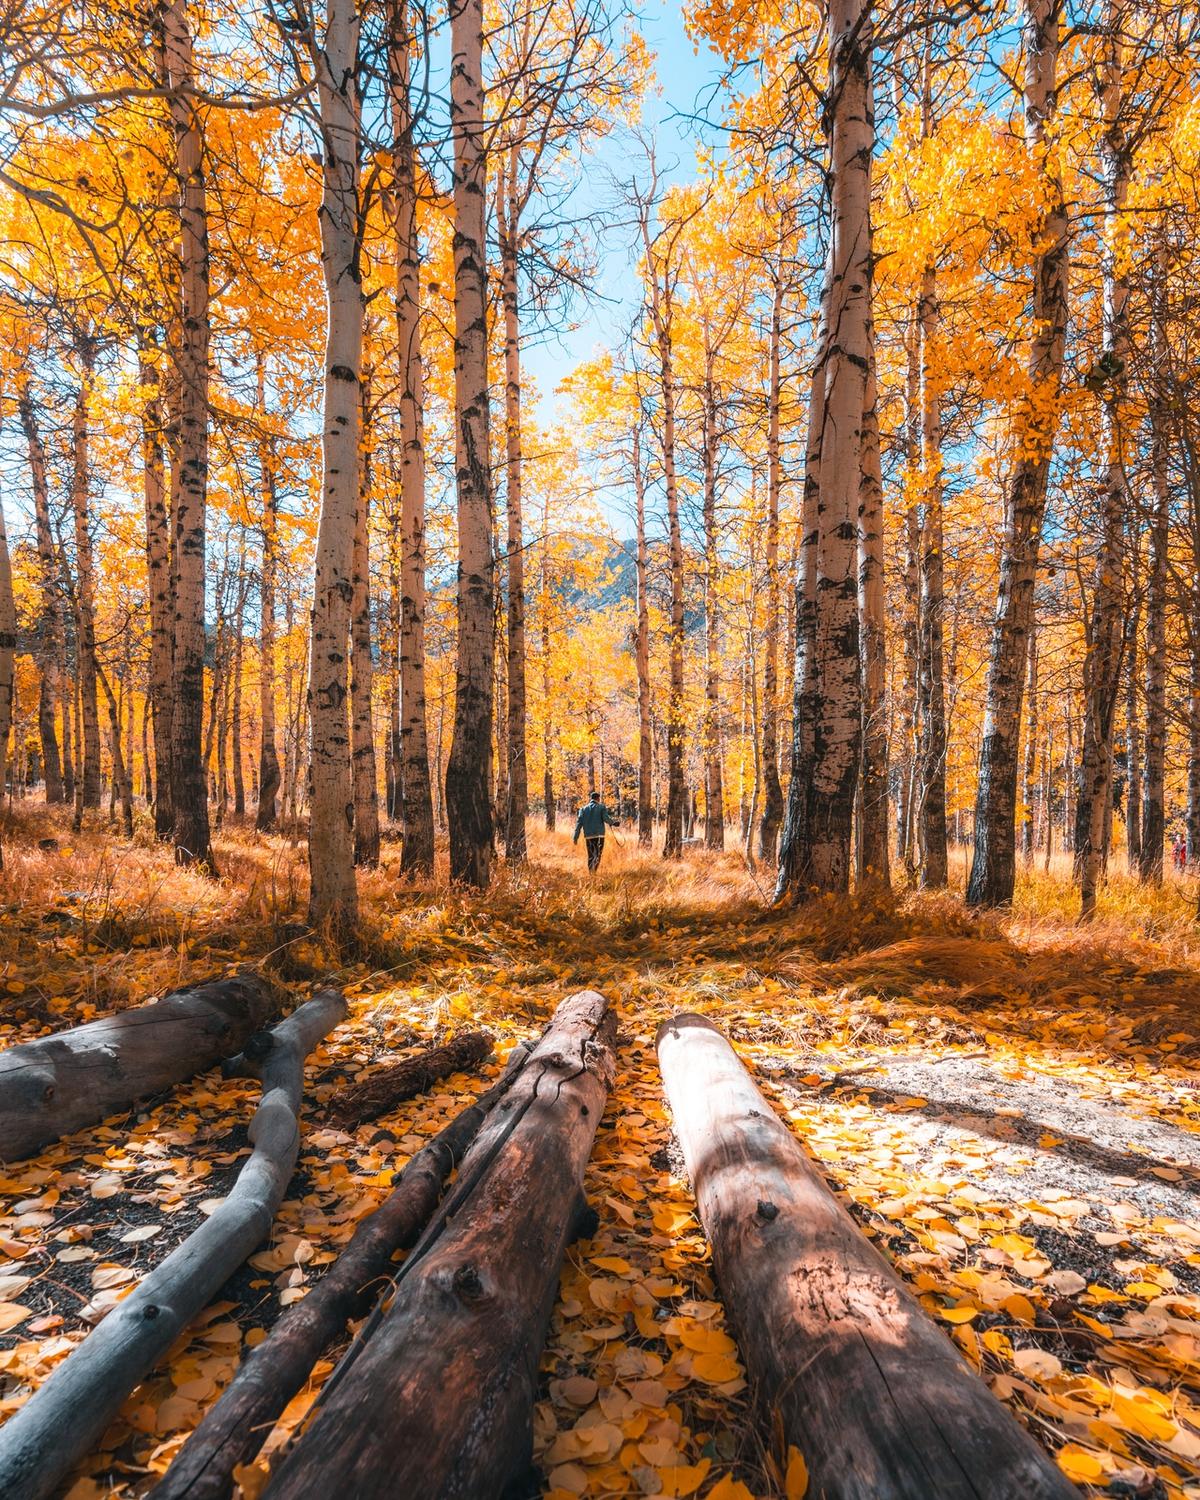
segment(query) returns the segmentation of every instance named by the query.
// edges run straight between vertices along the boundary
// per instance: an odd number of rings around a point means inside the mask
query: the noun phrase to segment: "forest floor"
[[[415,1047],[473,1025],[494,1034],[498,1064],[514,1041],[535,1034],[563,995],[588,985],[615,997],[621,1018],[619,1071],[585,1183],[601,1226],[569,1251],[544,1363],[530,1495],[778,1497],[784,1485],[755,1423],[665,1109],[653,1046],[656,1023],[680,1008],[712,1014],[854,1213],[948,1335],[1088,1494],[1200,1498],[1200,1105],[1193,1082],[1200,1051],[1200,935],[1190,883],[1148,892],[1115,875],[1090,928],[1076,927],[1067,868],[1025,875],[1012,915],[973,917],[953,894],[875,896],[773,913],[738,856],[693,853],[678,867],[613,842],[594,881],[565,837],[535,834],[529,868],[503,874],[486,899],[396,882],[396,844],[362,882],[366,938],[357,962],[336,964],[300,926],[305,873],[300,849],[227,829],[217,837],[220,882],[178,871],[146,835],[124,848],[99,828],[74,840],[41,809],[25,806],[8,832],[0,940],[0,1045],[79,1022],[244,964],[262,965],[301,995],[333,974],[352,999],[351,1016],[312,1059],[300,1166],[270,1240],[134,1396],[68,1492],[73,1499],[144,1491],[285,1304],[301,1296],[387,1189],[392,1173],[484,1083],[463,1074],[349,1136],[321,1117],[338,1088]],[[0,1419],[49,1373],[101,1314],[198,1223],[236,1175],[256,1087],[207,1074],[134,1114],[72,1136],[0,1177]],[[326,1360],[274,1433],[268,1454],[297,1426],[332,1363]],[[266,1470],[244,1473],[244,1494],[257,1494]]]

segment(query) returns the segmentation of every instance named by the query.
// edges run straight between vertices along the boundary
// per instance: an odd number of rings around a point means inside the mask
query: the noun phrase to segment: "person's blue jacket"
[[[620,820],[600,802],[589,802],[579,809],[573,842],[577,842],[581,832],[585,838],[603,837],[607,826],[617,827]]]

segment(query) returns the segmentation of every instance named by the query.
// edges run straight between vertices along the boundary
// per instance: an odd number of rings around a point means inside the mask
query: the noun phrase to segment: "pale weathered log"
[[[306,1055],[345,1017],[347,1006],[339,991],[322,991],[270,1031],[271,1046],[260,1046],[262,1095],[248,1132],[253,1149],[230,1192],[215,1212],[124,1298],[0,1430],[0,1494],[7,1500],[40,1500],[53,1492],[75,1463],[95,1447],[131,1390],[152,1370],[184,1328],[267,1235],[292,1175],[300,1146],[299,1118]]]
[[[492,1039],[485,1031],[462,1032],[440,1046],[426,1049],[380,1071],[336,1096],[329,1106],[329,1118],[342,1129],[352,1129],[393,1109],[402,1102],[428,1090],[435,1082],[454,1073],[476,1067],[490,1056],[493,1049]]]
[[[246,973],[171,993],[156,1001],[57,1034],[14,1046],[0,1053],[0,1160],[13,1160],[33,1154],[57,1138],[190,1077],[235,1054],[277,1008],[276,997],[268,983],[255,974]]]
[[[765,1427],[780,1438],[785,1463],[791,1446],[799,1450],[808,1466],[810,1495],[836,1500],[1078,1500],[1078,1491],[971,1370],[951,1342],[927,1316],[837,1201],[798,1141],[765,1100],[722,1034],[704,1017],[682,1014],[660,1026],[657,1042],[660,1068],[704,1228],[712,1246],[719,1288],[764,1412]]]
[[[266,1441],[279,1414],[307,1380],[316,1360],[351,1321],[364,1315],[387,1283],[394,1253],[412,1246],[437,1206],[444,1184],[491,1111],[511,1086],[530,1051],[528,1043],[515,1048],[500,1080],[474,1103],[461,1111],[406,1164],[384,1204],[360,1223],[346,1249],[308,1295],[285,1311],[269,1338],[248,1354],[228,1388],[186,1443],[165,1476],[150,1493],[151,1500],[223,1500],[232,1491],[234,1467],[250,1461]]]
[[[601,995],[585,991],[564,1001],[518,1077],[467,1154],[452,1193],[398,1275],[395,1298],[366,1338],[361,1335],[327,1386],[311,1424],[276,1469],[266,1493],[274,1500],[337,1494],[372,1500],[398,1495],[483,1500],[498,1496],[529,1463],[539,1360],[558,1288],[560,1264],[568,1242],[587,1219],[581,1180],[613,1075],[615,1013]]]

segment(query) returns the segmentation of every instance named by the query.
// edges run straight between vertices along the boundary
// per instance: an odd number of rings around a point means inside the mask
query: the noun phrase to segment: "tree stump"
[[[82,1026],[0,1051],[0,1160],[10,1161],[31,1155],[58,1138],[184,1080],[235,1054],[278,1007],[273,989],[259,976],[247,973],[172,993],[161,999]]]
[[[348,1009],[341,993],[326,990],[306,1003],[268,1033],[272,1044],[261,1048],[262,1097],[248,1129],[253,1149],[231,1190],[216,1211],[112,1309],[0,1431],[0,1494],[7,1500],[41,1500],[53,1493],[75,1463],[95,1447],[131,1390],[152,1370],[179,1334],[266,1236],[294,1171],[300,1140],[298,1119],[303,1089],[304,1061],[311,1049],[343,1019]]]
[[[764,1099],[723,1035],[703,1016],[679,1015],[660,1027],[656,1044],[664,1083],[705,1231],[712,1245],[718,1284],[771,1431],[779,1435],[784,1463],[793,1445],[808,1465],[810,1495],[840,1500],[1078,1500],[1078,1491],[973,1372],[948,1338],[937,1329],[835,1198],[797,1140]]]
[[[342,1494],[365,1500],[403,1495],[481,1500],[497,1497],[529,1465],[539,1360],[557,1291],[562,1257],[573,1234],[588,1222],[581,1179],[613,1076],[616,1015],[601,994],[586,991],[564,1000],[508,1094],[492,1114],[463,1163],[454,1189],[402,1269],[391,1307],[359,1339],[331,1377],[311,1423],[274,1473],[265,1493],[273,1500]]]

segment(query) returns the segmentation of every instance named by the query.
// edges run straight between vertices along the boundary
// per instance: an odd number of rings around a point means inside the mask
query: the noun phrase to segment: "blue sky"
[[[586,301],[577,299],[569,321],[578,325],[549,333],[523,348],[523,373],[537,387],[537,415],[546,422],[556,414],[555,387],[579,363],[598,349],[617,345],[640,298],[633,227],[618,224],[617,183],[636,166],[632,152],[638,149],[625,131],[615,131],[583,165],[583,179],[572,201],[581,210],[604,209],[614,228],[600,238],[597,295]],[[684,30],[681,6],[676,0],[643,0],[636,17],[638,26],[655,56],[656,88],[645,98],[641,129],[653,139],[659,166],[666,183],[690,180],[695,174],[695,155],[701,132],[691,114],[713,109],[711,86],[721,73],[716,56],[705,47],[699,54]]]

